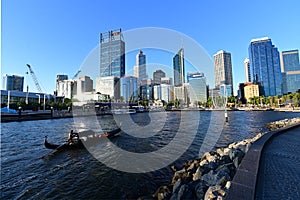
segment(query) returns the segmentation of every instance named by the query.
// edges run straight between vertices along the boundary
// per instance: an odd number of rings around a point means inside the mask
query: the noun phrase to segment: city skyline
[[[112,7],[109,3],[94,2],[88,3],[72,2],[71,10],[68,1],[62,2],[21,2],[14,3],[6,1],[2,3],[2,53],[1,74],[17,74],[25,77],[25,86],[29,81],[29,91],[35,91],[35,86],[30,76],[25,74],[27,63],[31,64],[40,82],[47,92],[52,93],[55,89],[55,78],[57,74],[68,74],[71,78],[79,68],[87,55],[99,42],[99,34],[104,31],[120,27],[124,30],[142,27],[160,27],[172,29],[183,33],[191,37],[204,47],[211,57],[222,48],[232,53],[233,80],[233,90],[236,95],[237,83],[245,82],[243,61],[248,55],[247,47],[251,39],[266,36],[270,37],[280,52],[292,49],[299,49],[299,27],[292,25],[297,23],[297,9],[298,1],[282,5],[275,3],[271,5],[265,2],[257,1],[251,1],[251,3],[228,3],[222,2],[215,6],[212,2],[201,3],[197,2],[186,5],[172,5],[186,11],[185,15],[179,16],[171,12],[166,17],[165,12],[171,6],[167,2],[149,5],[147,11],[131,12],[134,2]],[[147,63],[157,63],[161,61],[164,65],[172,66],[172,61],[148,55]],[[243,8],[252,6],[256,4],[273,8],[262,11],[258,11],[254,16],[249,14],[253,11]],[[225,15],[231,24],[219,24],[215,27],[214,22]],[[135,58],[127,58],[126,67],[135,65]],[[271,12],[280,15],[276,20],[268,20]],[[285,34],[277,27],[278,22],[286,29]],[[225,10],[232,9],[233,5],[236,12],[225,12]],[[142,19],[137,19],[135,15],[143,13]],[[102,6],[107,8],[101,12],[96,11]],[[110,15],[111,11],[114,11],[114,16],[110,18],[104,17]],[[225,27],[227,31],[220,34],[219,30]],[[239,30],[248,30],[241,34]],[[154,10],[157,16],[153,16]],[[83,14],[77,17],[77,13]],[[236,18],[242,16],[240,20]]]

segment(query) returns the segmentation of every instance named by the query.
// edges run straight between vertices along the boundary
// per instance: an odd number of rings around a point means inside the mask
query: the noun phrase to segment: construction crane
[[[73,79],[77,78],[78,74],[82,71],[80,70],[78,70],[74,76],[71,78]]]
[[[34,82],[38,91],[38,92],[43,93],[40,85],[37,78],[30,65],[28,64],[26,64],[28,68]]]

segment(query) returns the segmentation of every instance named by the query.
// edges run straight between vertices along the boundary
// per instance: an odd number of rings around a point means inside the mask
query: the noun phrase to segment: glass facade
[[[251,41],[249,48],[250,69],[251,79],[253,83],[259,83],[262,87],[262,92],[261,94],[267,97],[270,96],[282,95],[282,77],[280,67],[280,62],[278,49],[273,45],[271,39],[267,38],[262,38],[260,39],[255,39]]]
[[[177,54],[173,57],[173,61],[174,75],[174,85],[177,86],[182,86],[185,81],[185,74],[184,57],[184,50],[182,47]]]
[[[124,76],[125,74],[125,43],[122,36],[121,29],[120,29],[116,31],[110,31],[105,33],[101,33],[100,38],[100,77],[114,76],[119,78]]]
[[[141,80],[145,80],[147,79],[146,66],[146,54],[145,56],[141,50],[140,50],[138,54],[136,56],[136,66],[135,75],[138,79],[140,83]]]
[[[137,89],[137,78],[132,76],[127,76],[120,79],[120,93],[121,99],[125,102],[133,101],[137,100],[138,96]]]
[[[300,70],[299,57],[299,55],[298,50],[292,50],[288,51],[283,51],[281,54],[281,62],[282,68],[284,72],[291,71],[296,71]]]
[[[5,74],[3,77],[3,86],[4,88],[2,89],[6,90],[19,91],[23,91],[24,83],[24,77],[15,75],[9,75]]]
[[[300,90],[300,72],[299,55],[298,50],[291,50],[289,51],[285,51],[281,52],[280,56],[281,62],[281,66],[283,77],[283,93],[287,93],[292,92],[290,93],[296,92],[299,88]]]
[[[193,104],[197,105],[197,102],[206,102],[207,100],[207,93],[206,78],[203,76],[189,78],[190,96],[190,100],[191,104]]]

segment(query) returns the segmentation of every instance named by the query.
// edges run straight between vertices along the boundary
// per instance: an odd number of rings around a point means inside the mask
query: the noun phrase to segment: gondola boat
[[[113,138],[114,137],[119,136],[121,129],[119,128],[102,134],[96,134],[92,131],[87,131],[79,133],[79,138],[75,138],[75,139],[72,143],[66,142],[61,145],[53,144],[49,143],[47,139],[47,135],[46,137],[45,135],[44,146],[49,149],[53,149],[57,151],[62,150],[81,149],[85,147],[85,143],[86,144],[88,145],[93,143],[93,144],[99,141],[105,137],[109,138]]]

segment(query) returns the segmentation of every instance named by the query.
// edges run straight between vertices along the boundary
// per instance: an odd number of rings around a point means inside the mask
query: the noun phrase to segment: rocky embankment
[[[173,166],[174,174],[170,185],[166,185],[159,187],[157,191],[153,194],[151,198],[160,200],[165,199],[169,199],[173,200],[178,199],[203,199],[207,200],[214,199],[220,200],[224,199],[231,185],[231,182],[239,165],[253,142],[259,139],[264,133],[258,133],[255,137],[232,143],[224,148],[219,148],[214,151],[208,152],[201,157],[183,164],[183,168],[181,170],[177,170]],[[294,118],[292,119],[286,119],[279,121],[270,123],[266,125],[271,131],[285,126],[300,123],[300,118]],[[146,197],[138,199],[150,199]]]
[[[300,123],[300,117],[296,118],[288,119],[284,119],[279,121],[272,122],[267,124],[266,127],[270,130],[274,130],[285,127],[291,125],[298,123]]]

